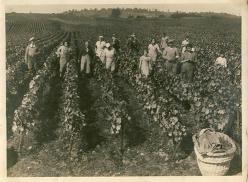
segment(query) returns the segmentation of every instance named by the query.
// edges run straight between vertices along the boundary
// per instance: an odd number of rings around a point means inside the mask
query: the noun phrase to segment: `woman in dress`
[[[111,70],[112,73],[115,69],[115,60],[116,52],[112,45],[110,43],[106,43],[106,48],[104,52],[105,52],[105,56],[106,68],[107,70]]]
[[[98,59],[102,60],[100,61],[105,64],[104,61],[104,50],[106,42],[105,43],[104,38],[103,36],[99,36],[99,40],[96,42],[95,53],[96,51],[96,56],[100,58]]]
[[[66,66],[68,61],[70,60],[70,56],[72,52],[72,49],[69,47],[68,42],[64,42],[64,45],[61,45],[58,49],[56,53],[58,56],[59,58],[60,56],[60,75],[61,79],[63,77],[66,70]]]
[[[146,48],[144,51],[144,53],[140,58],[139,69],[142,75],[146,76],[144,77],[146,78],[148,77],[151,69],[151,59],[148,55],[148,52]]]
[[[150,56],[153,63],[157,60],[158,51],[160,53],[162,53],[160,50],[159,46],[156,42],[154,38],[151,40],[151,42],[148,47],[148,52],[149,58]]]

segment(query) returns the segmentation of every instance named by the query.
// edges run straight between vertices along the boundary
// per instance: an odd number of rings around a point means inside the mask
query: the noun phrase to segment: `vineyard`
[[[68,24],[64,20],[59,21],[44,15],[35,15],[31,18],[26,15],[6,15],[6,93],[8,152],[8,176],[137,176],[200,175],[193,149],[192,136],[203,128],[210,127],[227,134],[241,147],[241,22],[239,18],[221,18],[215,19],[207,18],[152,20],[113,20],[103,19],[91,24],[82,23]],[[139,74],[138,68],[139,58],[142,54],[142,49],[138,57],[127,54],[126,41],[131,32],[135,32],[143,47],[147,47],[152,36],[159,40],[164,31],[174,40],[178,48],[187,32],[193,44],[197,49],[197,61],[193,83],[185,84],[179,75],[170,75],[164,66],[164,62],[160,57],[154,66],[150,77],[146,79]],[[121,51],[117,59],[117,70],[112,74],[107,71],[98,59],[94,59],[92,64],[93,72],[90,76],[79,73],[78,55],[86,40],[90,40],[91,46],[95,44],[99,35],[104,35],[109,41],[114,32],[121,41]],[[29,72],[24,60],[25,51],[28,41],[31,36],[36,37],[38,46],[41,52],[37,58],[38,70],[35,74]],[[59,78],[59,59],[55,53],[60,44],[66,40],[72,49],[72,53],[63,79]],[[241,153],[237,152],[228,175],[238,175],[241,171]],[[214,62],[219,52],[224,50],[228,63],[228,68],[215,68]]]

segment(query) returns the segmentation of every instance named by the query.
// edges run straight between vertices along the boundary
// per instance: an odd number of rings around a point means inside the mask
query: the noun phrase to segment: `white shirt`
[[[157,51],[161,52],[159,47],[158,44],[152,45],[154,44],[149,44],[148,48],[148,52],[149,56],[156,56],[157,55]]]
[[[106,48],[105,50],[104,48],[104,50],[106,61],[113,61],[113,60],[115,53],[115,49],[113,48],[110,50]]]
[[[63,45],[59,47],[57,51],[57,55],[61,57],[66,57],[71,50],[70,48]]]
[[[219,65],[225,67],[227,67],[227,62],[226,58],[222,57],[218,57],[215,62],[215,65]]]
[[[189,43],[189,41],[185,40],[183,40],[181,46],[182,44],[182,53],[184,53],[186,49],[186,47]]]
[[[29,45],[32,49],[33,48],[37,46],[33,43],[29,43],[31,44]]]
[[[184,47],[189,44],[189,41],[187,40],[183,40],[182,43],[183,48]]]
[[[102,53],[106,44],[106,42],[104,41],[99,42],[101,41],[97,41],[96,44],[96,54],[97,56],[101,56]]]

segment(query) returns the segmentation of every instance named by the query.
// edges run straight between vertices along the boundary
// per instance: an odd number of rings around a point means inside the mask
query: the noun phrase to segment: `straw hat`
[[[131,37],[135,37],[136,36],[134,32],[132,35],[131,33]]]
[[[33,38],[32,36],[29,40],[29,42],[35,40],[34,36]]]

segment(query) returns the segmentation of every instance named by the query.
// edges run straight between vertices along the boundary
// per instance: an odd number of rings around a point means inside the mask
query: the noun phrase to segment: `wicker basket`
[[[207,155],[203,155],[199,153],[198,148],[199,150],[199,145],[195,135],[193,136],[194,146],[194,150],[197,157],[197,162],[202,175],[205,176],[224,176],[228,172],[230,165],[230,163],[234,156],[234,154],[236,150],[236,146],[234,142],[231,138],[226,135],[222,133],[219,133],[224,140],[228,142],[233,146],[228,150],[227,151],[220,153],[207,153]]]

